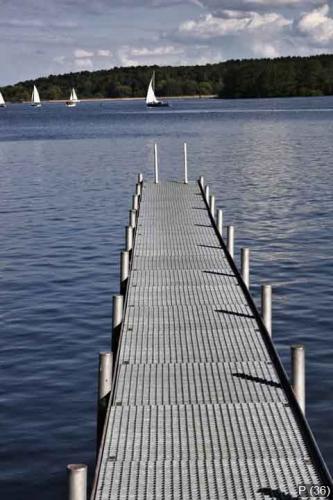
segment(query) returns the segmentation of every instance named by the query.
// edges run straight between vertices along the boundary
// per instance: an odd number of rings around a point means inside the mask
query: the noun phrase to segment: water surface
[[[226,101],[208,100],[174,100],[170,109],[146,110],[142,101],[121,101],[85,103],[70,109],[60,104],[48,104],[37,110],[25,105],[12,105],[0,112],[0,237],[1,393],[1,497],[13,500],[64,499],[66,490],[66,463],[85,462],[93,469],[95,454],[95,419],[97,353],[110,347],[112,293],[118,293],[119,252],[124,246],[125,227],[138,171],[152,179],[152,151],[155,140],[159,145],[161,179],[182,179],[182,142],[188,142],[190,179],[196,179],[202,173],[216,195],[218,205],[224,209],[225,224],[234,224],[236,229],[237,261],[241,245],[251,247],[251,275],[253,296],[258,300],[260,282],[271,282],[274,288],[273,335],[282,360],[289,372],[289,346],[293,343],[305,343],[307,356],[307,417],[327,463],[333,465],[332,395],[333,391],[332,250],[332,219],[333,97]]]

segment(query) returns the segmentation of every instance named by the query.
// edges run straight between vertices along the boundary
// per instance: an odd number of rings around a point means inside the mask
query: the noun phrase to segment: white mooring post
[[[129,223],[132,228],[135,229],[136,225],[136,217],[137,213],[135,209],[134,211],[133,209],[129,211]]]
[[[188,184],[188,169],[187,152],[187,143],[184,143],[184,183],[187,184]]]
[[[215,221],[215,197],[216,196],[212,195],[210,197],[210,211],[211,215]]]
[[[261,288],[261,312],[263,321],[266,328],[270,336],[272,336],[272,286],[270,285],[262,285]]]
[[[220,209],[218,209],[217,214],[217,225],[219,234],[222,238],[223,228],[223,211]]]
[[[158,154],[157,145],[155,142],[154,147],[154,157],[155,175],[155,184],[158,184],[159,182],[158,164]]]
[[[141,197],[141,191],[142,193],[141,185],[142,184],[138,183],[136,185],[136,190],[135,194],[139,197]]]
[[[138,183],[141,184],[142,184],[143,180],[143,175],[144,174],[140,173],[138,175]]]
[[[126,244],[126,249],[127,251],[131,251],[133,246],[133,227],[131,226],[126,226],[126,234],[125,238]]]
[[[205,199],[208,205],[209,205],[209,201],[210,191],[209,185],[206,185],[205,190]]]
[[[234,226],[230,225],[231,226],[227,226],[227,248],[229,253],[232,258],[234,258]]]
[[[120,333],[123,316],[123,295],[119,294],[113,296],[113,304],[112,327],[112,351],[115,357],[118,346],[118,344]]]
[[[112,385],[113,361],[113,356],[112,352],[100,352],[99,355],[98,385],[97,417],[97,453],[99,449],[104,427],[108,403]]]
[[[297,401],[303,413],[305,414],[305,350],[303,345],[292,345],[291,348],[291,354],[292,376],[292,387]]]
[[[204,177],[202,176],[199,177],[199,182],[202,189],[204,189]]]
[[[134,210],[138,210],[139,206],[139,202],[138,195],[133,195],[132,200],[132,209]]]
[[[125,294],[128,279],[129,273],[129,252],[127,251],[121,251],[121,263],[120,284],[120,290],[122,294]]]
[[[250,252],[249,248],[241,248],[241,272],[242,278],[247,288],[249,289],[250,285]]]
[[[68,500],[87,500],[87,465],[83,464],[70,464],[67,466],[68,476]]]

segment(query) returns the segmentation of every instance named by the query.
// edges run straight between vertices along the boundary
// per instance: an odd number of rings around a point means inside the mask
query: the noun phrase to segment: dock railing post
[[[159,182],[158,162],[158,154],[157,145],[155,142],[154,147],[154,158],[155,176],[155,184],[158,184]]]
[[[116,357],[121,327],[123,316],[123,295],[113,295],[113,305],[112,328],[112,351],[114,358]]]
[[[136,220],[137,214],[136,210],[133,209],[129,211],[129,224],[133,229],[133,231],[136,227]]]
[[[227,248],[229,253],[232,258],[234,258],[234,226],[230,225],[228,226],[227,227]]]
[[[206,185],[205,190],[205,199],[207,204],[209,205],[209,201],[210,191],[209,185]]]
[[[141,190],[141,185],[142,184],[138,183],[136,185],[136,191],[135,193],[138,197],[140,201],[141,196],[142,188]]]
[[[97,453],[100,446],[105,420],[108,405],[112,384],[113,361],[113,357],[112,352],[100,352],[99,355],[98,385],[97,417]]]
[[[87,500],[87,465],[83,464],[67,464],[68,480],[68,500]]]
[[[126,226],[126,234],[125,238],[126,244],[126,250],[129,252],[131,252],[133,247],[133,227],[131,226]]]
[[[187,184],[188,184],[188,170],[187,153],[187,143],[184,143],[184,183]]]
[[[218,209],[217,214],[217,222],[218,232],[221,237],[222,237],[223,229],[223,211],[220,209]]]
[[[138,195],[133,195],[132,202],[132,209],[134,210],[138,210],[139,206],[139,202]]]
[[[213,219],[215,220],[215,197],[216,196],[212,195],[210,197],[210,212]]]
[[[138,183],[141,184],[142,184],[143,180],[143,175],[144,174],[140,173],[138,175]]]
[[[129,272],[129,253],[126,249],[125,251],[121,251],[121,257],[120,262],[121,266],[120,279],[120,293],[124,295],[125,295],[128,280]]]
[[[264,324],[270,336],[272,336],[272,286],[270,285],[262,285],[261,288],[261,313]]]
[[[241,272],[242,278],[247,288],[249,289],[250,285],[250,252],[249,248],[241,248]]]
[[[204,177],[202,176],[199,177],[199,182],[202,189],[204,189]]]
[[[291,348],[291,354],[292,376],[292,387],[297,401],[303,413],[305,414],[305,350],[303,345],[292,345]]]

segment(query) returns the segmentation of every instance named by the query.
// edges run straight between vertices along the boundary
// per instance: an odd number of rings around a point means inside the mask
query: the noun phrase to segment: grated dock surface
[[[291,408],[257,322],[213,228],[198,185],[170,182],[157,185],[144,183],[118,360],[117,377],[108,418],[93,500],[203,499],[251,500],[274,499],[297,500],[297,484],[320,484],[320,474],[309,453],[308,444]]]

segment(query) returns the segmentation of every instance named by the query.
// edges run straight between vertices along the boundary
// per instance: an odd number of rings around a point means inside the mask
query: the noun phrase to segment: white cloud
[[[298,23],[297,27],[301,33],[308,36],[315,42],[320,44],[325,45],[333,41],[333,18],[329,16],[330,9],[328,5],[323,5],[323,6],[303,15]]]
[[[183,49],[172,46],[159,46],[161,47],[156,47],[152,49],[147,47],[131,49],[131,55],[133,56],[140,57],[153,56],[153,57],[165,55],[172,55],[181,54],[183,51]]]
[[[75,59],[74,63],[76,68],[79,70],[89,70],[93,69],[93,61],[89,58],[85,58],[79,57],[81,58]]]
[[[94,52],[89,51],[82,49],[76,49],[74,52],[75,59],[76,58],[89,58],[93,56],[94,54]]]
[[[265,42],[260,42],[258,41],[253,44],[252,48],[253,52],[256,57],[273,58],[278,57],[281,55],[278,49],[273,45]]]
[[[214,37],[221,37],[228,35],[236,34],[242,32],[251,32],[265,28],[273,31],[290,25],[292,21],[277,13],[266,13],[262,14],[255,12],[251,12],[227,10],[222,12],[222,16],[217,17],[212,14],[208,14],[202,17],[198,20],[192,20],[182,23],[179,28],[179,33],[186,35],[191,35],[199,38],[206,39]]]
[[[66,59],[65,56],[57,56],[53,58],[53,61],[57,63],[62,65],[63,64],[64,64]]]
[[[97,49],[96,55],[99,57],[110,57],[112,56],[112,52],[110,50],[106,49],[99,49],[98,51]]]

